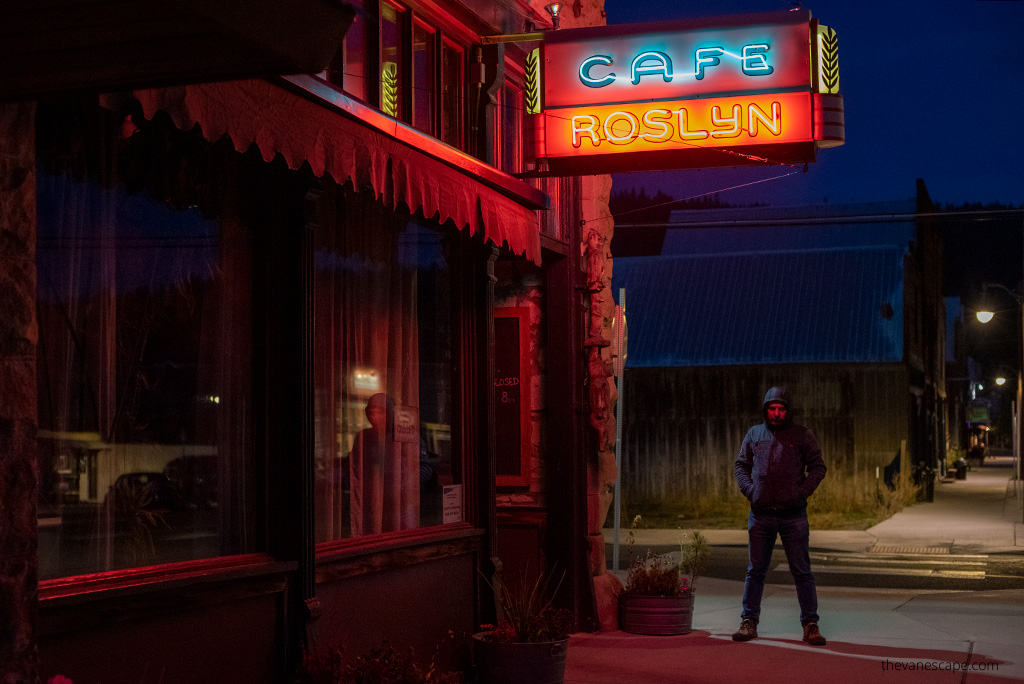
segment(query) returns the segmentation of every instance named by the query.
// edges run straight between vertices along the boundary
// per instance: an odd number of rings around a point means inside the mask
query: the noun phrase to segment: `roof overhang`
[[[339,47],[356,13],[353,7],[338,0],[266,0],[255,4],[247,0],[107,0],[57,0],[53,2],[16,0],[0,3],[0,100],[32,99],[51,94],[205,82],[260,76],[313,73],[323,70]]]

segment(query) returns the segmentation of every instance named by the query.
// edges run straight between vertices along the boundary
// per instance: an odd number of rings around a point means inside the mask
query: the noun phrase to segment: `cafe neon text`
[[[738,60],[743,74],[747,76],[766,76],[774,73],[774,68],[768,63],[769,43],[756,43],[743,46],[740,53],[733,53],[719,46],[697,48],[694,52],[694,72],[682,73],[674,71],[671,57],[663,51],[647,50],[635,55],[630,64],[629,82],[637,86],[643,76],[661,76],[665,83],[669,83],[675,78],[681,76],[703,80],[707,69],[719,66],[724,55]],[[611,67],[614,63],[613,56],[600,54],[588,57],[581,62],[578,71],[579,79],[586,87],[599,88],[611,85],[617,78],[616,73],[609,71],[600,76],[595,76],[591,71],[596,67]]]

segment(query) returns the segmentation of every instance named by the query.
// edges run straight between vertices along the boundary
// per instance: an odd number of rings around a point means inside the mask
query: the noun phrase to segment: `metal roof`
[[[617,301],[620,287],[625,287],[628,328],[627,367],[661,367],[840,362],[895,362],[903,359],[903,258],[906,247],[889,245],[830,249],[625,258],[615,259],[612,287]]]

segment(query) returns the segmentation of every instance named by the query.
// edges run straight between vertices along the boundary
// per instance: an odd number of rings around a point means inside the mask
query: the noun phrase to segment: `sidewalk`
[[[973,593],[819,588],[821,626],[829,644],[814,648],[802,643],[795,589],[771,584],[765,589],[758,639],[745,643],[732,642],[731,634],[738,628],[743,582],[702,578],[696,600],[691,634],[663,637],[632,635],[620,631],[572,635],[567,661],[565,684],[680,684],[694,682],[717,684],[830,683],[921,682],[982,684],[988,682],[1024,681],[1024,590]]]
[[[572,635],[566,669],[566,684],[641,684],[817,682],[925,682],[982,684],[986,682],[1024,681],[1024,590],[978,592],[818,587],[821,627],[829,645],[814,648],[801,642],[798,605],[793,585],[767,585],[758,639],[747,643],[732,642],[731,635],[739,625],[743,582],[703,577],[699,584],[691,634],[671,637],[649,637],[617,632]],[[862,552],[890,548],[927,549],[941,546],[953,553],[1024,552],[1020,489],[1010,479],[1012,462],[998,460],[969,472],[966,480],[936,484],[935,502],[918,504],[865,531],[812,531],[811,547],[823,550]],[[636,543],[675,545],[679,540],[679,530],[639,530]],[[713,546],[746,545],[745,530],[709,530],[705,532]]]
[[[953,553],[979,553],[1024,552],[1024,514],[1021,483],[1011,479],[1013,459],[996,457],[987,460],[985,467],[971,469],[965,480],[938,480],[935,486],[934,501],[911,506],[885,521],[863,531],[811,530],[811,549],[856,552],[865,552],[875,547],[943,548]],[[680,530],[662,529],[638,529],[635,534],[636,544],[674,546],[680,543]],[[747,530],[702,530],[712,546],[747,546]],[[629,529],[620,532],[620,544],[624,550]],[[604,529],[606,543],[613,542],[613,530]]]
[[[936,485],[934,502],[912,506],[866,531],[877,537],[877,545],[948,546],[952,552],[975,553],[1024,552],[1024,526],[1022,522],[1021,483],[1011,479],[1013,472],[1013,459],[1004,457],[986,459],[986,466],[968,471],[966,480],[940,480]]]

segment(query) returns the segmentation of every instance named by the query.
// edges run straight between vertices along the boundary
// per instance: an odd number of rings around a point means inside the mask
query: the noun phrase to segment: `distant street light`
[[[1014,470],[1016,483],[1015,487],[1024,480],[1024,429],[1024,285],[1021,286],[1021,292],[998,283],[981,283],[981,295],[977,302],[976,315],[979,322],[983,324],[993,321],[995,310],[991,303],[990,289],[998,289],[1010,296],[1017,306],[1015,312],[1021,325],[1017,360],[1018,370],[1016,374],[1017,386],[1015,399],[1012,403]],[[1005,377],[996,378],[996,384],[1000,386],[1006,382]]]

